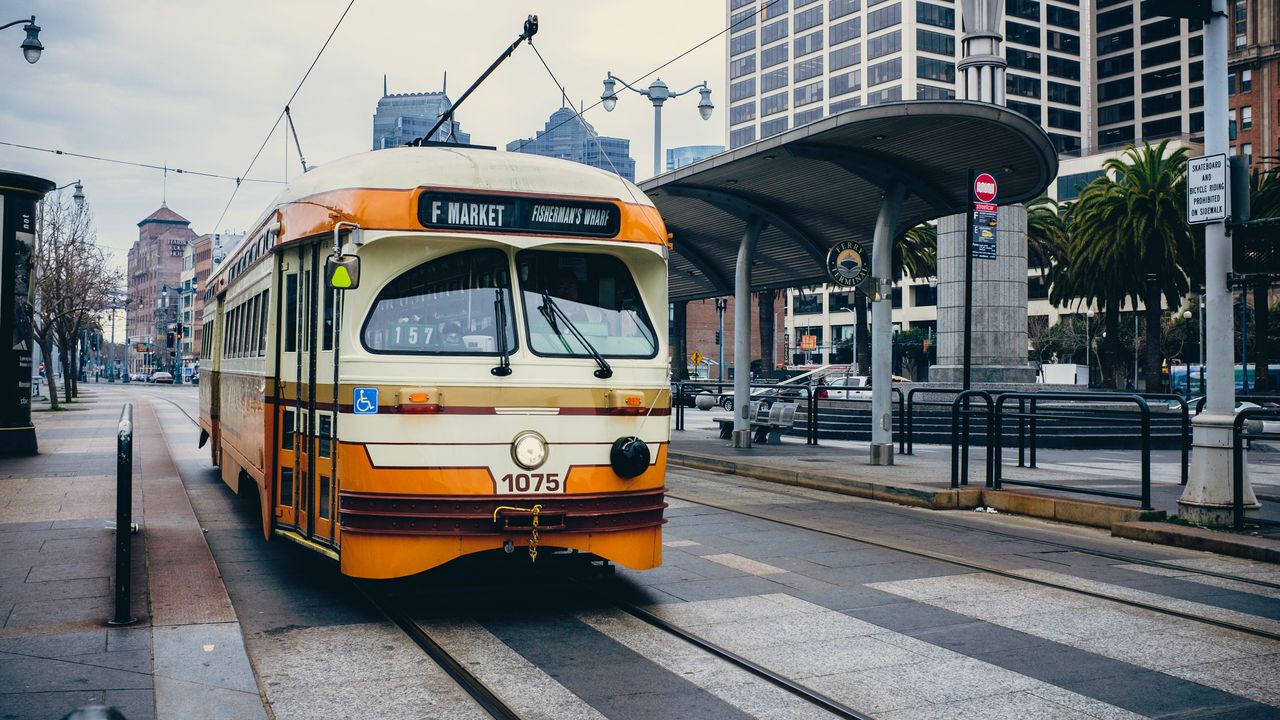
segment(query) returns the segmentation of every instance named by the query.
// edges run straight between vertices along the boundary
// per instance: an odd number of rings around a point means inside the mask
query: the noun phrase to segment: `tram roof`
[[[649,198],[634,185],[613,173],[561,159],[481,148],[433,145],[429,147],[398,147],[359,153],[318,166],[290,182],[275,200],[275,207],[327,192],[355,188],[390,189],[412,189],[424,186],[493,192],[499,194],[524,193],[605,198],[651,206]]]
[[[964,211],[969,198],[968,175],[970,168],[995,174],[999,183],[998,203],[1020,203],[1041,194],[1057,174],[1057,155],[1049,137],[1038,124],[1001,106],[967,101],[911,101],[853,109],[661,175],[640,184],[661,213],[674,242],[669,273],[669,295],[673,301],[733,294],[736,261],[746,218],[757,214],[768,222],[757,243],[751,276],[753,291],[826,282],[825,257],[832,245],[845,240],[858,240],[869,250],[883,192],[899,181],[909,192],[899,214],[895,235],[919,223]]]

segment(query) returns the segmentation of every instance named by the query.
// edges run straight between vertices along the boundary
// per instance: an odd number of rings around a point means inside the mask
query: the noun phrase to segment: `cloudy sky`
[[[0,24],[35,13],[46,50],[37,65],[28,65],[20,55],[21,25],[0,32],[0,141],[232,176],[241,175],[349,0],[221,0],[217,2],[41,0],[7,0]],[[447,70],[449,95],[455,99],[519,33],[526,14],[538,14],[541,28],[534,41],[572,100],[593,103],[599,97],[606,70],[632,81],[724,29],[726,22],[724,0],[470,0],[357,0],[291,107],[307,162],[317,164],[370,149],[372,116],[386,73],[390,92],[437,91]],[[247,229],[279,190],[279,185],[244,183],[217,228],[235,183],[172,173],[155,171],[0,145],[0,168],[42,176],[63,184],[81,180],[97,221],[99,240],[120,264],[137,235],[136,223],[166,201],[199,232]],[[474,143],[503,146],[512,139],[531,136],[560,105],[559,92],[531,49],[522,46],[459,110],[458,118]],[[669,102],[664,111],[663,145],[725,144],[727,103],[723,38],[716,38],[657,74],[676,90],[709,80],[717,113],[707,122],[697,117],[697,93]],[[601,134],[629,138],[640,179],[651,175],[653,112],[645,98],[626,92],[612,114],[598,107],[585,116]],[[300,168],[295,151],[286,152],[282,123],[247,177],[275,180],[296,177]]]

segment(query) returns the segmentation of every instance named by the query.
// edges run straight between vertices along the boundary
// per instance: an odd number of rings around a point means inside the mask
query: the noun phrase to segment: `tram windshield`
[[[658,352],[656,336],[631,273],[622,261],[613,256],[587,253],[535,250],[525,250],[516,254],[516,267],[525,307],[525,318],[531,348],[537,355],[552,356],[593,357],[592,348],[605,357],[652,358]],[[539,311],[545,292],[591,347],[586,346],[561,324],[549,322],[548,315]]]
[[[401,354],[466,354],[499,355],[498,335],[500,322],[497,302],[505,304],[507,350],[515,350],[516,345],[510,276],[507,254],[497,249],[478,249],[456,253],[424,263],[401,275],[384,288],[375,301],[362,332],[363,342],[370,351]]]

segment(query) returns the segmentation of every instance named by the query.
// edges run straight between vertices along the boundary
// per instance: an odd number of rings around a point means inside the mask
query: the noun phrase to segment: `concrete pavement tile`
[[[775,593],[786,588],[764,577],[747,576],[735,578],[690,581],[664,584],[656,587],[662,591],[688,601],[719,599]]]
[[[1116,706],[1048,684],[1043,684],[1025,692],[1084,713],[1089,717],[1099,720],[1142,720],[1143,716]]]
[[[15,603],[12,610],[4,624],[4,628],[18,628],[70,622],[104,622],[113,615],[112,597],[105,596],[64,599],[54,599]]]
[[[102,563],[75,562],[59,564],[46,564],[32,567],[26,578],[26,582],[31,583],[64,580],[98,578],[109,578],[113,572],[113,566]]]
[[[161,718],[181,718],[185,720],[254,720],[259,718],[264,720],[268,717],[261,697],[257,692],[246,692],[194,682],[188,682],[156,675],[155,680],[155,697],[156,715]]]
[[[400,629],[388,623],[366,623],[318,627],[303,627],[260,633],[251,640],[255,669],[270,694],[277,688],[310,686],[322,683],[336,685],[393,678],[419,678],[443,673]]]
[[[258,686],[247,657],[238,623],[211,623],[160,627],[153,628],[153,646],[156,676],[187,683],[254,694],[258,694]]]
[[[1081,638],[1114,637],[1177,628],[1181,621],[1170,618],[1161,618],[1153,614],[1122,606],[1102,605],[1091,608],[1061,610],[1038,615],[1024,615],[1000,621],[1002,625],[1044,637],[1048,634]]]
[[[699,628],[697,633],[720,645],[732,644],[735,648],[744,648],[830,641],[834,647],[839,639],[881,633],[881,628],[833,611],[799,615],[791,614],[773,617],[703,626]]]
[[[152,642],[151,628],[145,627],[137,628],[114,628],[107,631],[107,644],[106,648],[108,652],[140,650],[145,649],[150,651]]]
[[[108,630],[101,630],[43,635],[34,635],[0,638],[0,652],[11,653],[28,656],[46,658],[64,658],[72,656],[101,653],[108,649]]]
[[[134,672],[151,674],[152,668],[152,656],[150,648],[137,650],[110,652],[87,655],[78,655],[68,659],[79,663]]]
[[[37,718],[59,719],[77,708],[101,704],[103,700],[103,692],[98,690],[73,690],[69,691],[29,693],[14,693],[0,692],[0,720],[31,720]]]
[[[973,623],[973,618],[927,604],[909,601],[894,595],[877,591],[869,591],[881,594],[886,599],[880,604],[853,609],[843,610],[849,615],[899,633],[916,633],[924,630]]]
[[[947,659],[936,658],[870,670],[867,675],[894,687],[907,688],[932,703],[946,703],[973,698],[1005,694],[1029,689],[1042,685],[1038,680],[971,658],[953,654]]]
[[[129,720],[152,720],[156,718],[155,709],[155,694],[153,689],[144,689],[140,690],[106,690],[103,704],[109,707],[115,707]]]
[[[829,720],[835,716],[822,709],[799,699],[780,689],[760,681],[752,682],[704,686],[711,693],[758,720]]]
[[[703,555],[702,558],[746,574],[759,576],[777,574],[787,572],[780,568],[732,553],[723,553],[712,555]]]
[[[112,593],[110,577],[102,577],[34,582],[29,581],[22,585],[19,592],[23,600],[70,599],[74,598],[107,596]]]
[[[744,648],[740,649],[730,645],[729,649],[786,676],[803,679],[811,677],[901,665],[918,664],[925,660],[921,655],[899,648],[872,637],[863,636],[844,638],[830,642],[825,641]]]
[[[1261,656],[1237,658],[1227,662],[1213,662],[1199,663],[1166,669],[1166,673],[1184,679],[1220,688],[1225,691],[1260,702],[1280,707],[1280,684],[1276,683],[1280,675],[1280,653]]]
[[[689,627],[719,623],[732,623],[755,619],[763,619],[781,615],[821,611],[822,607],[814,606],[808,607],[789,604],[777,596],[782,594],[769,594],[666,604],[647,608],[651,612],[677,625]]]
[[[998,695],[890,712],[881,716],[880,720],[967,720],[974,718],[985,720],[1096,720],[1093,716],[1027,692],[1015,692]]]
[[[889,685],[870,676],[867,671],[839,673],[809,678],[803,682],[806,686],[863,713],[872,714],[878,717],[885,712],[928,705],[929,701],[907,688]]]
[[[1140,633],[1118,636],[1104,636],[1092,638],[1088,644],[1088,649],[1092,652],[1141,667],[1159,670],[1182,666],[1196,662],[1216,662],[1231,661],[1242,656],[1239,651],[1204,638],[1191,638],[1167,630]]]
[[[87,688],[134,689],[151,687],[151,678],[148,674],[118,670],[62,660],[28,657],[0,660],[0,677],[13,679],[5,690],[33,693],[81,690]]]
[[[675,548],[692,547],[700,545],[700,543],[690,540],[671,540],[663,542],[663,545],[670,548]]]
[[[4,537],[5,533],[26,533],[31,531],[46,530],[53,526],[52,521],[33,521],[31,522],[0,522],[0,537]],[[3,487],[3,483],[0,483],[0,487]]]

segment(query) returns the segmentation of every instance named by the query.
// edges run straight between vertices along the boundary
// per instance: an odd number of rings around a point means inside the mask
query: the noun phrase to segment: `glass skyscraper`
[[[625,179],[634,182],[635,174],[635,163],[629,154],[629,140],[598,135],[592,126],[584,121],[570,108],[562,107],[552,114],[543,129],[537,131],[534,138],[515,140],[507,144],[506,149],[511,152],[520,152],[570,160],[616,173]]]
[[[373,141],[372,146],[374,150],[402,146],[426,134],[438,120],[453,105],[445,92],[410,93],[386,95],[384,89],[384,95],[378,102],[373,121]],[[471,142],[469,134],[461,131],[460,123],[452,121],[443,125],[429,140],[440,142],[453,142],[464,144]]]

